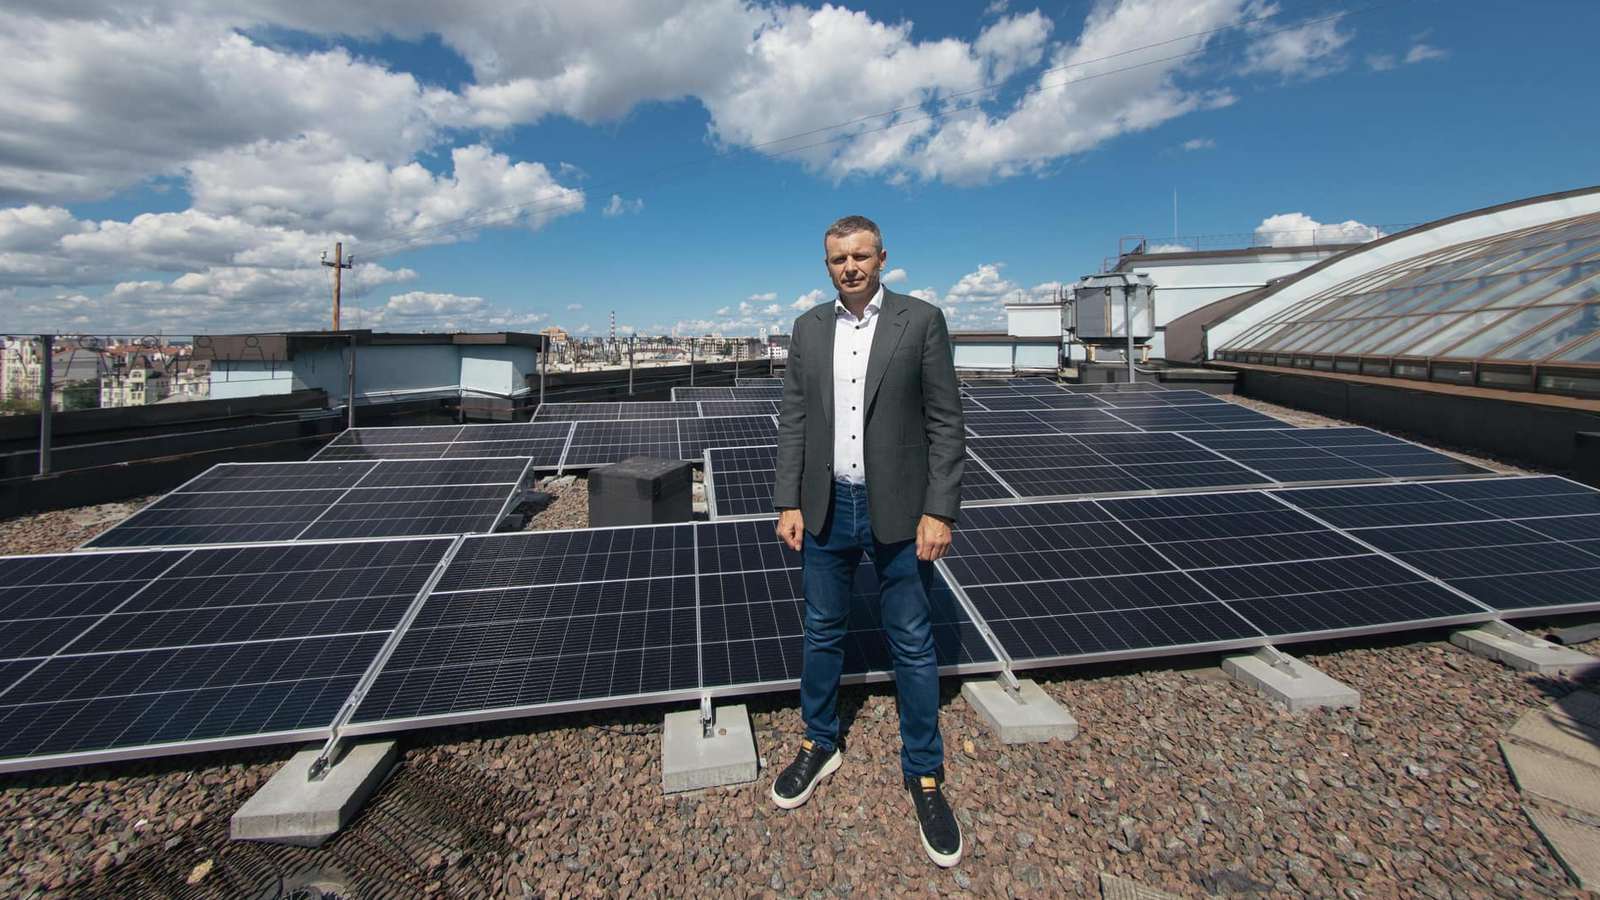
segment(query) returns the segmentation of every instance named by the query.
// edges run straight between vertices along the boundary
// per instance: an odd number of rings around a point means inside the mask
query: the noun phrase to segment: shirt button
[[[858,408],[854,406],[851,407],[851,408],[853,412],[854,411]]]

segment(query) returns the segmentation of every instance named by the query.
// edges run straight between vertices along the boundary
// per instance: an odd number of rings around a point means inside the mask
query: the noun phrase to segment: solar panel
[[[6,659],[0,695],[0,772],[196,750],[323,738],[341,705],[441,561],[452,539],[436,539],[59,555],[0,559],[0,581],[13,590],[11,610],[53,588],[59,603],[49,618],[74,620],[48,645],[34,645],[35,658]]]
[[[961,399],[963,412],[967,414],[983,411],[988,411],[988,408],[979,401],[963,395]]]
[[[970,435],[980,437],[1053,433],[1132,432],[1140,429],[1104,411],[1089,409],[1044,409],[1033,411],[978,412],[965,415],[964,422]]]
[[[1170,389],[1159,391],[1130,391],[1103,393],[1092,395],[1097,402],[1113,408],[1136,408],[1156,406],[1181,406],[1223,404],[1229,402],[1219,397],[1202,391],[1188,389]],[[1232,408],[1242,408],[1232,403]]]
[[[331,538],[453,534],[491,530],[499,521],[524,478],[529,464],[526,458],[485,459],[225,464],[216,466],[83,545],[96,548],[266,542]]]
[[[969,439],[969,449],[1021,497],[1045,497],[1265,484],[1268,479],[1173,434],[1053,434]]]
[[[778,544],[767,522],[668,525],[467,538],[361,702],[346,734],[577,708],[699,696],[700,691],[737,693],[790,685],[799,675],[801,637],[798,556]],[[999,663],[947,588],[934,595],[935,650],[946,670],[993,670]],[[887,677],[887,652],[874,615],[870,574],[851,624],[846,673],[854,679]]]
[[[620,418],[620,404],[609,402],[589,402],[585,403],[541,403],[533,415],[533,421],[595,421],[616,420]]]
[[[700,403],[701,414],[706,417],[776,415],[779,411],[779,402],[760,400],[741,400],[739,401],[708,401]]]
[[[353,723],[401,720],[429,723],[455,715],[519,714],[584,701],[633,702],[696,694],[699,684],[692,524],[636,528],[541,532],[467,539],[357,709]]]
[[[696,526],[703,679],[706,688],[774,687],[798,681],[803,655],[803,598],[800,582],[800,556],[775,541],[770,522],[719,522]],[[996,667],[994,653],[959,603],[930,567],[930,614],[937,661],[942,672],[990,670]],[[885,677],[891,664],[877,616],[877,578],[865,562],[857,574],[845,648],[844,673],[847,679],[861,680],[871,675]]]
[[[413,443],[409,444],[327,445],[312,457],[315,461],[405,459],[440,459],[454,445],[446,443]]]
[[[1190,439],[1281,482],[1292,482],[1434,477],[1491,474],[1489,470],[1451,458],[1439,452],[1365,428],[1306,428],[1248,431],[1194,432]]]
[[[1162,391],[1167,389],[1158,383],[1148,382],[1111,382],[1107,383],[1061,384],[1062,389],[1072,393],[1086,393],[1095,394],[1148,391]]]
[[[988,409],[998,411],[1031,410],[1039,410],[1053,408],[1039,398],[1025,394],[1004,394],[984,392],[979,399]]]
[[[733,388],[725,387],[673,387],[672,392],[672,401],[730,401],[736,399]]]
[[[346,429],[331,442],[329,446],[356,446],[368,444],[390,445],[397,444],[415,444],[450,443],[462,430],[463,426],[455,425],[440,426],[401,426]]]
[[[705,455],[705,478],[708,505],[713,519],[770,518],[775,516],[772,500],[776,478],[776,446],[727,447],[707,448]],[[1011,501],[1016,496],[983,465],[968,455],[961,487],[963,505],[992,501]]]
[[[1294,425],[1233,404],[1219,403],[1210,405],[1122,408],[1109,409],[1104,413],[1144,431],[1189,431],[1279,428],[1294,428]]]
[[[782,386],[784,379],[781,377],[737,377],[735,380],[735,387],[761,387]]]
[[[940,564],[982,617],[1015,665],[1028,666],[1241,647],[1337,635],[1484,620],[1492,612],[1258,492],[1240,492],[986,507],[965,512],[950,555]]]
[[[573,424],[574,431],[562,465],[562,471],[616,463],[626,458],[639,455],[667,459],[679,459],[678,422],[683,420],[580,421]]]
[[[707,448],[774,444],[777,439],[777,426],[775,418],[768,416],[742,416],[736,417],[689,419],[677,421],[680,445],[679,459],[701,460]]]
[[[768,445],[731,448],[707,448],[705,458],[704,480],[708,505],[712,518],[773,517],[772,500],[776,475],[777,447]]]
[[[1371,486],[1299,489],[1276,492],[1277,496],[1509,616],[1600,609],[1600,491],[1558,477],[1535,476]]]
[[[538,421],[525,423],[395,428],[364,428],[347,430],[312,458],[316,461],[375,459],[456,459],[476,457],[528,457],[534,470],[558,469],[573,426],[569,421]]]

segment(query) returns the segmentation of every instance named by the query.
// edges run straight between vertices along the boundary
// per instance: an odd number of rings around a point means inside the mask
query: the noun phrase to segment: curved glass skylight
[[[1437,249],[1352,278],[1292,305],[1242,333],[1217,350],[1221,359],[1368,372],[1362,358],[1380,358],[1400,372],[1395,359],[1489,363],[1583,365],[1600,362],[1600,214],[1591,214]]]

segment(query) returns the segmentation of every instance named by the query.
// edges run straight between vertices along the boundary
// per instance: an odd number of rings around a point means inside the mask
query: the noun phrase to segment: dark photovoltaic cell
[[[1098,658],[1222,648],[1485,619],[1490,611],[1256,491],[986,507],[965,512],[952,551],[943,564],[1016,662],[1031,665]]]
[[[706,448],[763,445],[774,444],[778,438],[776,420],[770,416],[742,416],[738,417],[687,419],[677,421],[680,446],[679,459],[701,460]]]
[[[560,466],[564,449],[574,426],[569,421],[537,421],[524,423],[400,428],[368,428],[347,430],[313,457],[315,461],[371,459],[451,459],[498,456],[522,456],[530,458],[533,469],[554,469]]]
[[[563,470],[610,464],[632,456],[645,456],[670,459],[678,458],[678,420],[596,421],[580,421],[573,424],[574,432],[562,464]]]
[[[9,608],[19,612],[51,586],[83,589],[57,592],[51,618],[72,620],[70,636],[50,648],[50,658],[6,666],[7,685],[0,694],[0,770],[218,746],[311,738],[326,734],[329,724],[400,618],[433,573],[452,540],[434,539],[68,555],[0,559],[0,571],[14,592]]]
[[[1600,608],[1600,491],[1564,479],[1538,476],[1406,484],[1277,491],[1276,495],[1509,616]]]
[[[315,462],[292,464],[226,464],[217,466],[85,544],[90,547],[170,546],[368,537],[442,535],[492,530],[529,468],[527,458],[491,458],[487,459]]]
[[[962,395],[962,409],[965,414],[976,412],[988,411],[988,408],[979,401]]]
[[[1371,480],[1389,477],[1408,478],[1489,474],[1487,469],[1456,460],[1444,454],[1365,428],[1307,428],[1254,431],[1194,432],[1190,439],[1281,482],[1352,480]]]

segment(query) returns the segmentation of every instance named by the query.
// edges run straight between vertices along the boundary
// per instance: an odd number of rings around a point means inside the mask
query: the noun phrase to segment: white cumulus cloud
[[[1347,220],[1341,223],[1322,223],[1301,212],[1292,212],[1273,215],[1265,218],[1255,230],[1255,241],[1258,246],[1271,246],[1276,247],[1318,244],[1366,242],[1382,237],[1385,233],[1376,227],[1353,220]]]

